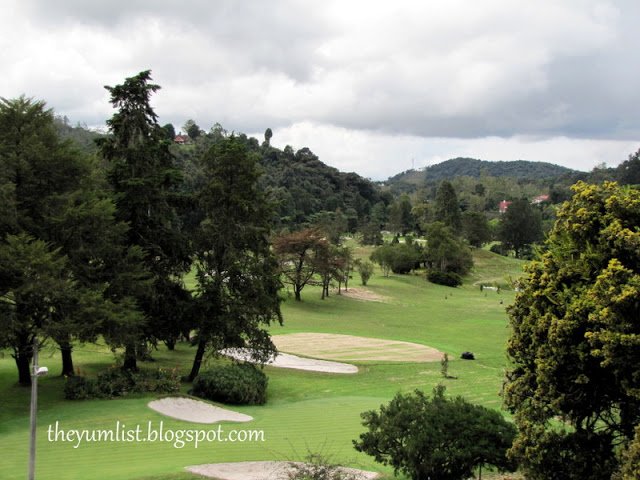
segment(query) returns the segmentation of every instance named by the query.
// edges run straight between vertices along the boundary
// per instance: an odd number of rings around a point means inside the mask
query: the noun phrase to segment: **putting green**
[[[433,348],[423,345],[407,342],[338,334],[316,333],[296,333],[272,336],[273,341],[279,351],[322,359],[342,361],[392,361],[415,362],[428,362],[439,361],[442,357],[443,353]]]

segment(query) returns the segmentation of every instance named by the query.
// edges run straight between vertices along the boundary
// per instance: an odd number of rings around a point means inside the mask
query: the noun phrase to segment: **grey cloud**
[[[477,2],[451,0],[445,4],[418,1],[394,4],[348,1],[218,1],[194,0],[182,2],[132,0],[105,2],[28,0],[15,4],[16,20],[5,26],[5,47],[12,46],[6,61],[11,74],[0,80],[2,92],[40,96],[75,120],[97,125],[111,114],[102,85],[120,83],[124,77],[149,67],[163,88],[153,101],[162,120],[179,125],[193,117],[204,129],[219,121],[230,130],[259,131],[305,122],[393,136],[472,138],[492,136],[507,138],[519,135],[608,139],[640,139],[639,79],[640,67],[632,51],[640,42],[640,31],[635,27],[640,11],[638,2],[574,1],[542,1],[516,5],[511,1]],[[19,22],[32,24],[33,30],[21,42],[10,42],[8,37],[19,37]]]

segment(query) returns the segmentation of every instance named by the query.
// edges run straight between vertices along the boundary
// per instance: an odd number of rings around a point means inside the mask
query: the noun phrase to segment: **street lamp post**
[[[37,338],[34,338],[33,351],[33,365],[31,375],[31,393],[30,416],[30,439],[29,462],[29,473],[28,480],[34,480],[35,476],[35,464],[36,442],[36,425],[37,403],[37,385],[38,377],[45,375],[48,373],[47,367],[38,367],[38,342]]]

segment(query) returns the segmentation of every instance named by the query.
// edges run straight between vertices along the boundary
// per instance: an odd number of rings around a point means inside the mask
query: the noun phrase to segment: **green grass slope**
[[[165,429],[218,429],[214,426],[194,424],[164,417],[146,407],[153,395],[121,398],[113,400],[64,401],[62,391],[64,379],[56,376],[61,359],[51,346],[44,347],[40,363],[49,367],[52,375],[41,380],[38,419],[37,478],[42,479],[134,479],[179,480],[197,477],[183,473],[185,465],[250,460],[299,460],[309,451],[324,451],[336,462],[376,471],[391,472],[353,449],[351,442],[362,432],[359,413],[389,401],[396,392],[419,388],[430,392],[435,385],[443,381],[450,395],[462,395],[472,402],[499,409],[501,404],[499,395],[506,362],[504,350],[508,332],[505,308],[513,299],[513,291],[480,291],[479,284],[506,283],[505,278],[517,276],[521,269],[520,262],[479,250],[475,254],[476,267],[463,287],[453,289],[427,283],[421,275],[383,277],[378,274],[371,279],[367,288],[387,298],[386,302],[361,301],[334,294],[321,301],[319,288],[307,287],[302,292],[303,302],[288,300],[283,304],[284,326],[272,326],[271,333],[320,332],[345,334],[414,342],[431,346],[449,354],[449,373],[458,379],[442,379],[439,363],[361,362],[357,375],[337,375],[289,370],[266,367],[269,378],[269,398],[266,406],[236,407],[232,409],[254,416],[254,421],[243,424],[223,423],[223,429],[259,430],[264,432],[265,442],[230,443],[226,442],[176,448],[171,443],[149,442],[106,442],[81,444],[78,448],[67,442],[48,442],[47,428],[57,422],[64,429],[114,429],[117,422],[130,426],[151,424],[156,429],[162,420]],[[17,374],[9,352],[5,350],[0,366],[0,478],[7,479],[24,479],[27,467],[29,420],[29,390],[15,385]],[[88,345],[76,347],[75,365],[89,376],[114,363],[114,356],[105,346]],[[150,368],[161,366],[187,371],[194,353],[192,346],[181,343],[173,353],[160,347]],[[476,361],[459,360],[460,353],[467,350],[474,352]]]

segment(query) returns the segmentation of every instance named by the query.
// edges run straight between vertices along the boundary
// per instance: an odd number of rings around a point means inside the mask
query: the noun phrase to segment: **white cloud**
[[[640,4],[634,1],[595,0],[516,2],[505,0],[429,2],[326,1],[280,0],[275,1],[189,0],[183,2],[130,0],[106,2],[29,0],[11,0],[0,3],[0,60],[5,67],[0,82],[0,96],[11,97],[24,94],[44,99],[60,113],[90,125],[102,124],[112,113],[103,86],[120,83],[125,77],[150,67],[155,81],[164,87],[153,100],[162,122],[173,122],[178,128],[191,117],[205,129],[220,121],[228,130],[261,132],[267,127],[288,133],[321,155],[321,160],[377,179],[410,167],[411,157],[417,162],[461,155],[494,159],[527,158],[552,161],[588,169],[600,161],[615,161],[621,150],[640,141],[640,66],[629,53],[640,41]]]
[[[505,138],[496,137],[466,138],[423,137],[407,135],[391,135],[380,132],[360,131],[325,125],[304,122],[273,130],[272,145],[282,148],[288,144],[298,149],[307,146],[326,163],[346,171],[367,172],[366,175],[375,180],[383,180],[395,174],[413,168],[419,169],[454,157],[467,157],[493,161],[504,160],[526,160],[550,162],[577,170],[588,171],[603,162],[610,166],[615,166],[628,158],[629,154],[635,152],[639,146],[637,142],[622,140],[579,139],[563,137],[538,137],[516,136]],[[255,137],[262,141],[262,133],[253,133]]]

